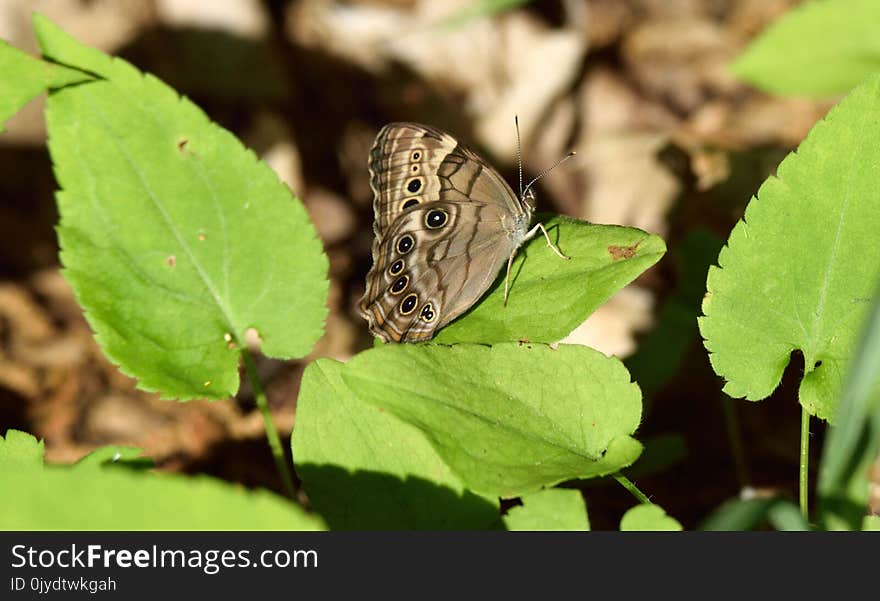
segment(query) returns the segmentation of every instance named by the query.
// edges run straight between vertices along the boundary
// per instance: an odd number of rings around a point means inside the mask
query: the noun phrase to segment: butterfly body
[[[411,123],[393,123],[382,127],[369,154],[370,183],[374,194],[374,241],[372,249],[373,265],[367,276],[366,291],[358,306],[371,331],[386,342],[416,342],[432,338],[436,331],[469,309],[489,289],[504,264],[509,265],[518,248],[536,232],[530,227],[534,211],[533,196],[518,197],[500,175],[472,151],[457,142],[452,136],[432,127]]]

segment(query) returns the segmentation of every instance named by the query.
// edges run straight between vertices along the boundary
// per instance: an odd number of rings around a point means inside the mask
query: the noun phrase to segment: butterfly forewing
[[[374,193],[374,223],[373,266],[367,277],[367,287],[359,307],[372,332],[386,341],[407,342],[430,339],[435,331],[465,311],[482,296],[494,280],[503,264],[520,243],[531,216],[531,210],[522,204],[499,174],[474,153],[440,130],[411,123],[394,123],[384,127],[378,134],[370,154],[371,187]]]

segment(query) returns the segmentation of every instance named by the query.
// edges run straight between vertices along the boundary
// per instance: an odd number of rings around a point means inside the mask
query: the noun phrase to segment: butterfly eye
[[[400,305],[400,311],[402,315],[408,315],[413,312],[417,304],[418,300],[417,295],[413,293],[404,298]]]
[[[411,207],[419,204],[419,200],[416,198],[409,198],[403,203],[402,208],[404,210]]]
[[[420,318],[424,321],[428,323],[432,322],[435,318],[436,314],[431,303],[426,303],[422,308],[420,314]]]
[[[406,188],[411,193],[417,193],[420,189],[422,185],[422,181],[420,177],[415,177],[408,181]]]
[[[446,211],[438,209],[434,209],[427,213],[425,219],[425,225],[430,229],[435,229],[443,227],[447,223],[448,215]]]
[[[403,275],[396,280],[390,287],[389,290],[391,294],[399,294],[404,291],[408,284],[409,278],[407,275]]]
[[[389,271],[390,275],[398,275],[403,269],[405,265],[403,261],[398,259],[390,266]]]
[[[414,245],[414,241],[412,235],[406,234],[399,239],[396,246],[398,253],[405,254],[411,250]]]

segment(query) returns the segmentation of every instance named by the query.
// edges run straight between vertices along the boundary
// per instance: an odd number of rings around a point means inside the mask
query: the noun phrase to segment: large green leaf
[[[52,157],[61,191],[56,194],[62,219],[58,230],[63,268],[105,353],[125,372],[138,378],[141,388],[180,398],[226,398],[238,389],[238,349],[244,345],[246,329],[255,328],[262,339],[262,351],[271,357],[288,358],[305,356],[322,333],[327,289],[327,259],[304,208],[270,170],[227,131],[212,123],[197,107],[154,78],[86,46],[80,45],[44,18],[36,17],[35,26],[44,54],[52,59],[99,75],[102,79],[51,93],[47,115]]]
[[[92,76],[82,72],[36,59],[0,40],[0,132],[4,131],[4,123],[33,98],[49,89],[91,80]]]
[[[659,237],[634,228],[590,224],[559,216],[549,218],[539,215],[546,225],[550,236],[571,259],[567,261],[560,258],[549,248],[543,236],[539,235],[520,251],[511,268],[511,285],[507,306],[503,303],[504,277],[503,272],[489,293],[465,315],[440,331],[434,340],[447,344],[461,342],[491,343],[524,340],[535,342],[555,342],[565,337],[598,307],[660,259],[666,251],[665,243]]]
[[[318,360],[307,367],[302,380],[292,441],[296,470],[312,503],[333,529],[485,529],[499,520],[497,499],[489,500],[467,491],[419,430],[374,406],[362,402],[341,378],[345,365],[332,360]]]
[[[858,88],[811,131],[796,153],[789,155],[778,168],[778,177],[769,177],[747,207],[743,221],[738,222],[718,258],[719,267],[710,268],[699,325],[715,371],[727,380],[724,390],[731,396],[757,400],[767,397],[777,385],[793,351],[800,350],[805,358],[804,377],[800,387],[800,401],[810,414],[827,419],[833,416],[839,398],[843,375],[870,306],[876,281],[880,281],[880,244],[876,244],[880,223],[880,170],[880,147],[873,141],[880,136],[880,78],[874,77]]]
[[[466,487],[480,493],[507,498],[529,493],[565,480],[610,474],[634,462],[642,446],[630,436],[638,426],[641,412],[641,394],[620,361],[586,347],[562,344],[557,350],[544,345],[507,343],[489,347],[478,345],[387,345],[361,353],[346,365],[341,377],[359,398],[393,414],[423,431],[432,445]]]
[[[770,92],[787,95],[826,96],[845,93],[870,75],[880,71],[880,38],[876,35],[880,24],[880,3],[875,0],[814,0],[794,9],[766,29],[732,64],[732,70],[738,77]]]
[[[589,531],[589,524],[586,508],[579,490],[552,488],[523,496],[521,505],[511,508],[505,516],[503,520],[507,529],[513,531]]]
[[[621,519],[620,528],[621,531],[682,531],[682,525],[675,519],[667,515],[665,511],[659,506],[654,504],[643,504],[632,507],[628,510]]]
[[[0,451],[0,480],[3,492],[0,507],[0,529],[15,530],[314,530],[323,528],[321,520],[304,512],[300,507],[266,491],[249,491],[205,476],[193,477],[155,473],[116,467],[98,468],[97,461],[87,460],[73,466],[44,466],[40,463],[25,466]],[[29,435],[11,430],[6,433],[6,440],[0,439],[0,450],[12,445],[30,457],[42,456],[42,444]],[[97,458],[103,457],[106,453],[98,451]]]

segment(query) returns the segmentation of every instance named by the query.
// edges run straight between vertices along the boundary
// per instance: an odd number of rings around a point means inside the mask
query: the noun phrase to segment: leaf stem
[[[802,516],[807,520],[809,515],[808,506],[808,478],[809,456],[809,437],[810,415],[806,409],[802,407],[801,424],[800,458],[799,481],[799,502]]]
[[[272,418],[267,399],[258,376],[254,360],[248,349],[242,345],[241,353],[248,378],[252,386],[256,403],[262,415],[267,439],[286,493],[290,498],[294,498],[296,494],[290,469],[287,463],[279,435]]]
[[[625,488],[643,504],[653,504],[650,500],[643,492],[639,490],[637,486],[627,478],[620,472],[616,472],[611,476]]]
[[[734,465],[734,469],[738,482],[741,491],[751,485],[750,477],[743,447],[740,425],[733,399],[725,396],[722,400],[722,406],[728,439],[731,450]]]

